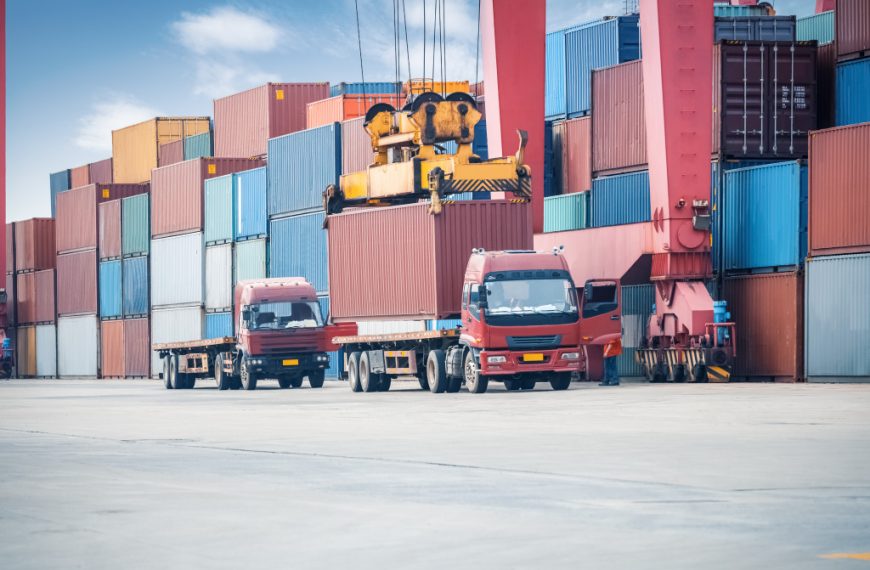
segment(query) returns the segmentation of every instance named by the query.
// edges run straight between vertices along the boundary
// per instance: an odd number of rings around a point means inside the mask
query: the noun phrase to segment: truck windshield
[[[578,306],[576,290],[569,279],[554,279],[512,280],[487,282],[487,307],[484,312],[492,324],[521,324],[517,317],[523,317],[523,322],[534,316],[528,324],[560,323],[575,322],[578,317]]]
[[[248,330],[272,330],[306,328],[314,328],[323,326],[322,318],[318,302],[310,302],[298,301],[288,302],[274,302],[250,305],[250,317],[246,323]]]

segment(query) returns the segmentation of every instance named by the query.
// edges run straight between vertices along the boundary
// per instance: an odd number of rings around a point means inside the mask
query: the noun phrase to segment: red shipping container
[[[50,269],[55,267],[55,257],[56,221],[51,218],[35,218],[15,223],[15,263],[17,272]]]
[[[16,276],[16,284],[17,306],[16,313],[19,324],[34,324],[36,321],[36,300],[35,273],[21,273]]]
[[[216,157],[244,157],[265,156],[268,139],[306,129],[306,105],[310,102],[329,97],[329,83],[269,83],[246,91],[214,100],[214,152]]]
[[[29,273],[21,273],[16,276],[17,318],[20,324],[52,323],[56,320],[55,309],[55,270],[51,269]]]
[[[870,224],[868,220],[870,203],[870,123],[859,124],[811,132],[810,137],[809,170],[809,231],[808,248],[810,256],[829,255],[870,252]]]
[[[57,311],[59,316],[82,314],[96,314],[98,305],[97,290],[98,283],[97,272],[97,252],[95,248],[87,251],[57,255]]]
[[[158,167],[168,166],[174,164],[181,163],[184,159],[184,142],[183,138],[178,140],[162,144],[158,146]]]
[[[562,194],[591,190],[592,181],[592,119],[587,117],[564,121],[561,126],[562,154]]]
[[[91,183],[89,165],[85,165],[70,169],[70,188],[76,188],[87,185]]]
[[[263,166],[265,161],[257,159],[233,158],[199,158],[152,170],[151,224],[152,238],[200,231],[203,226],[203,205],[204,183],[206,179]]]
[[[113,169],[112,158],[108,158],[103,160],[92,163],[89,165],[90,177],[89,182],[96,184],[111,184],[113,181]]]
[[[10,222],[6,224],[6,242],[5,246],[6,252],[6,273],[14,273],[15,269],[15,257],[14,240],[15,222]]]
[[[870,55],[870,3],[866,0],[837,0],[835,13],[836,41],[838,56],[840,60],[856,59]]]
[[[364,116],[371,107],[378,103],[387,103],[399,110],[405,104],[405,96],[392,94],[347,94],[308,103],[307,108],[307,129]]]
[[[365,170],[373,161],[374,155],[370,136],[363,126],[364,116],[342,122],[341,127],[342,159],[342,174],[346,174]]]
[[[459,314],[461,293],[466,265],[473,248],[484,248],[488,250],[532,249],[531,209],[528,204],[505,201],[467,201],[445,205],[441,215],[428,214],[429,204],[423,203],[385,208],[363,208],[328,217],[328,249],[330,312],[335,321],[415,319],[439,319]]]
[[[91,184],[86,186],[59,193],[57,199],[56,252],[61,253],[87,249],[98,248],[98,203],[149,192],[149,184]]]
[[[122,203],[120,199],[100,203],[98,207],[99,231],[99,253],[100,259],[107,259],[116,258],[121,256],[121,223]]]
[[[149,319],[129,319],[122,321],[124,325],[124,376],[129,377],[150,377],[151,350],[150,339],[150,327]]]
[[[739,378],[787,381],[803,379],[803,345],[804,341],[803,324],[803,276],[799,272],[750,275],[726,278],[724,282],[723,297],[727,300],[731,318],[737,325],[737,355],[734,375]]]
[[[15,273],[6,273],[6,291],[7,295],[6,306],[6,315],[8,326],[12,327],[17,325],[17,294],[16,289],[17,281]]]
[[[123,378],[125,375],[125,331],[124,321],[120,320],[113,320],[111,321],[101,321],[100,325],[101,347],[100,345],[101,368],[101,378]]]
[[[36,301],[35,318],[35,323],[52,323],[56,321],[56,285],[55,276],[56,272],[54,269],[38,271],[34,273],[35,279],[35,297]]]
[[[594,71],[592,75],[592,144],[593,170],[597,173],[614,173],[642,169],[647,161],[642,62],[639,60]]]

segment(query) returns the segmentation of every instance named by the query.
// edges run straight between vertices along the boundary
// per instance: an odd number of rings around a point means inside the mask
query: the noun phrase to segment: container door
[[[621,337],[622,330],[621,319],[621,288],[618,280],[588,280],[582,290],[578,291],[581,302],[581,319],[580,323],[582,344],[599,344],[609,341],[615,335]]]

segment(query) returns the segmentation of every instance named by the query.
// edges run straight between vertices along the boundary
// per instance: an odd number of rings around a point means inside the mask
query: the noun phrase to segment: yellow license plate
[[[540,353],[531,353],[523,355],[523,362],[544,362],[544,355]]]
[[[284,359],[282,362],[283,366],[298,366],[299,362],[298,359]]]

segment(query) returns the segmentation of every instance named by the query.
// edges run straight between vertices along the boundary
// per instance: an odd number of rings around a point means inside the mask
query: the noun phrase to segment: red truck
[[[557,248],[552,252],[474,250],[467,264],[462,290],[461,327],[455,329],[396,334],[336,337],[332,341],[345,347],[345,373],[352,390],[368,392],[389,390],[393,377],[410,375],[417,376],[421,387],[435,393],[459,391],[463,383],[471,393],[484,393],[491,381],[503,382],[507,390],[532,389],[536,382],[548,381],[554,390],[567,390],[573,375],[586,370],[585,345],[601,345],[621,336],[619,281],[606,279],[589,281],[578,292],[561,251]]]
[[[234,337],[156,344],[152,345],[163,361],[163,378],[166,389],[192,389],[197,378],[214,378],[219,390],[238,389],[254,390],[261,379],[276,378],[281,388],[300,387],[305,377],[313,389],[322,387],[329,361],[327,352],[338,348],[329,341],[332,336],[357,332],[354,323],[325,326],[315,288],[303,278],[290,277],[245,281],[236,284],[234,294]]]

